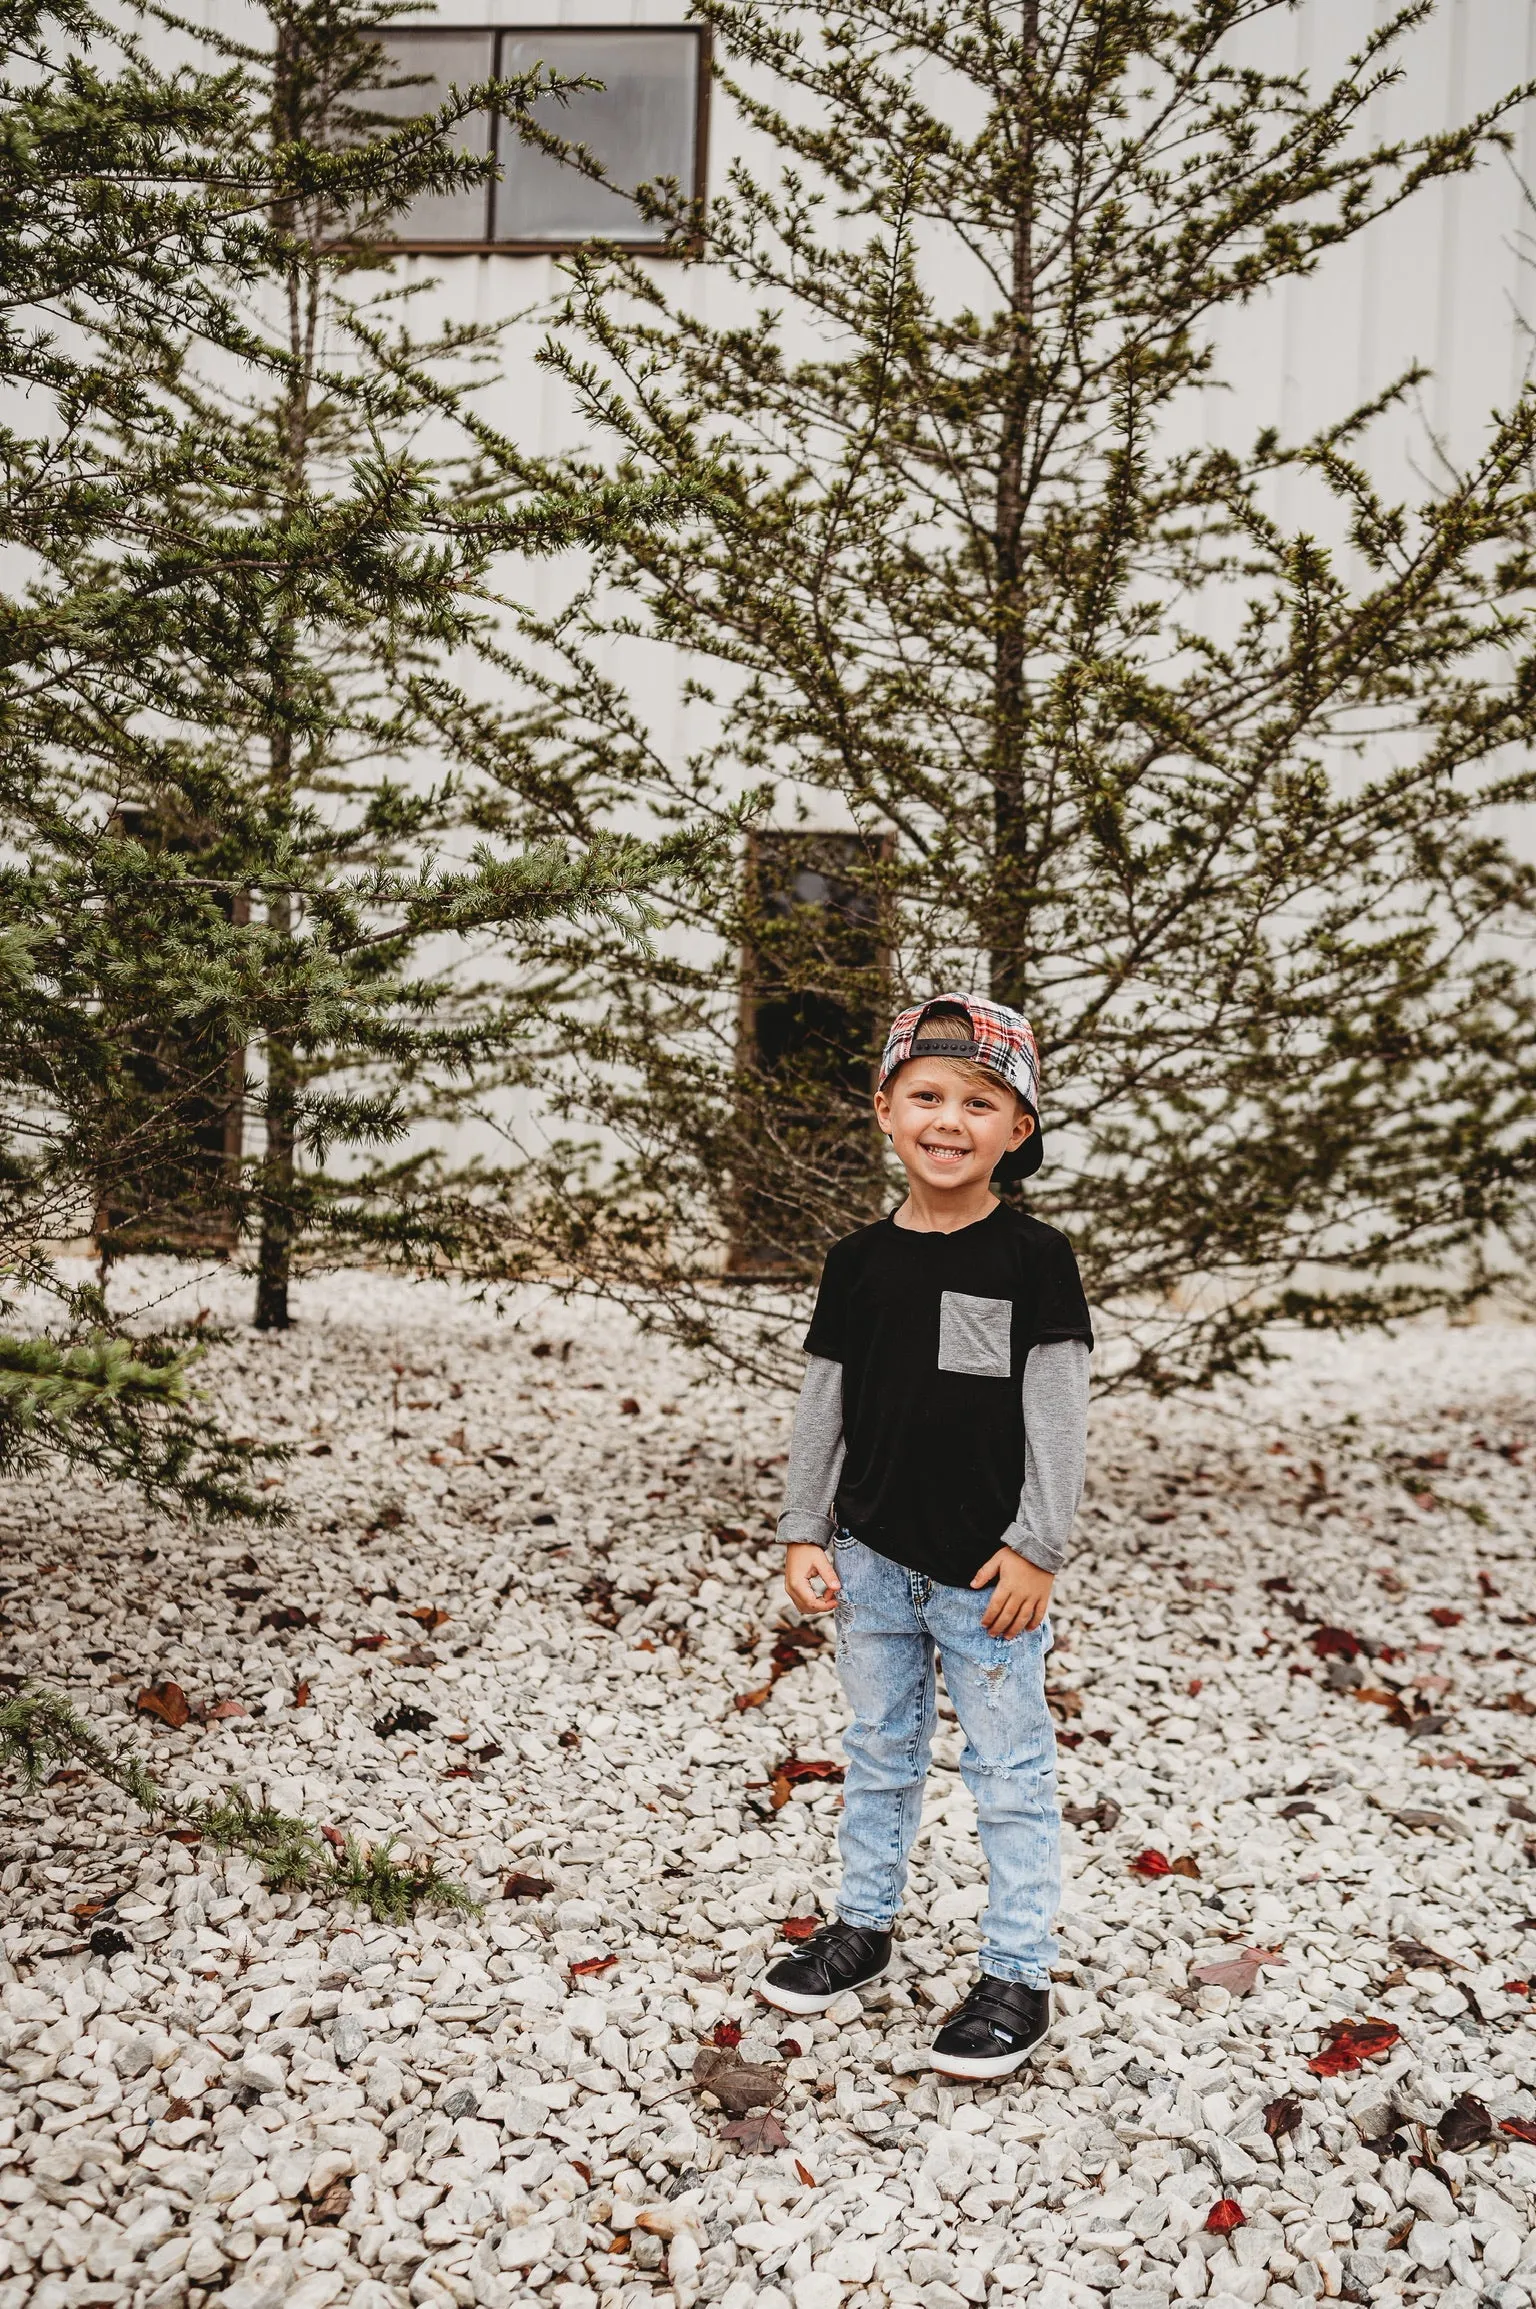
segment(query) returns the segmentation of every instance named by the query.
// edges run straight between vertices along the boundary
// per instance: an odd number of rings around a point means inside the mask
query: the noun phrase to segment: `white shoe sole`
[[[971,2057],[930,2054],[930,2067],[934,2072],[961,2080],[982,2081],[1008,2076],[1050,2051],[1050,2037],[1042,2037],[1019,2053]]]
[[[822,2013],[848,1991],[844,1987],[824,1995],[815,1995],[779,1988],[764,1981],[757,1984],[756,1993],[760,1999],[775,2009],[793,2016],[807,2016]],[[852,1984],[856,1991],[872,1986],[885,1977],[889,1965],[881,1967],[878,1972]]]

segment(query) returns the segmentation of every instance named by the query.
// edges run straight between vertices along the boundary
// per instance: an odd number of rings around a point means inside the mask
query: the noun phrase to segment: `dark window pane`
[[[451,88],[467,89],[494,77],[493,33],[486,31],[436,31],[418,36],[390,34],[380,41],[399,75],[412,85],[368,93],[367,108],[390,117],[409,118],[431,112],[448,100]],[[487,190],[483,181],[454,192],[424,195],[390,222],[388,236],[408,243],[422,241],[482,241],[486,238]],[[453,147],[480,155],[487,153],[490,132],[488,116],[482,112],[465,116],[452,134]]]
[[[582,143],[600,160],[615,183],[629,189],[665,177],[692,191],[697,123],[699,43],[692,32],[649,30],[630,33],[560,32],[503,36],[500,73],[510,80],[542,64],[563,79],[588,77],[602,81],[602,90],[542,101],[535,114],[541,125],[569,143]],[[498,154],[503,176],[495,195],[495,238],[500,241],[571,242],[599,235],[625,241],[662,241],[662,228],[641,219],[631,202],[523,142],[506,121],[499,123]]]

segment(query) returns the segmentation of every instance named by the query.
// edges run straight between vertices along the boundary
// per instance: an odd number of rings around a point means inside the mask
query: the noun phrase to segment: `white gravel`
[[[157,1835],[118,1795],[68,1775],[35,1800],[7,1790],[0,1876],[0,2309],[92,2303],[264,2309],[551,2302],[559,2309],[863,2309],[1036,2301],[1050,2309],[1349,2298],[1524,2309],[1536,2293],[1536,2151],[1498,2128],[1536,2115],[1536,2041],[1524,1981],[1536,1973],[1536,1585],[1529,1572],[1536,1438],[1536,1330],[1421,1327],[1363,1345],[1304,1340],[1255,1387],[1186,1405],[1112,1404],[1095,1412],[1089,1497],[1056,1617],[1069,1832],[1055,2057],[1004,2090],[941,2088],[923,2066],[932,2019],[968,1978],[980,1900],[974,1822],[945,1719],[893,1981],[817,2024],[770,2020],[749,1994],[782,1919],[830,1904],[838,1786],[808,1779],[775,1811],[764,1783],[784,1758],[836,1759],[841,1717],[831,1657],[811,1651],[754,1707],[783,1616],[771,1535],[789,1407],[747,1399],[602,1310],[524,1295],[502,1321],[449,1290],[348,1275],[306,1285],[291,1335],[222,1339],[205,1366],[242,1430],[295,1442],[283,1535],[190,1534],[94,1487],[13,1487],[5,1500],[0,1662],[64,1691],[180,1791],[246,1790],[371,1841],[396,1830],[484,1901],[482,1915],[377,1927],[362,1913],[262,1891],[250,1867]],[[691,2085],[698,2045],[735,2020],[744,2058],[786,2062],[782,2147],[752,2155]],[[174,1734],[132,1714],[139,1688],[160,1678],[248,1711]],[[1332,2022],[1391,2020],[1400,2041],[1351,2075],[1308,2071]],[[1252,1947],[1278,1951],[1249,1994],[1190,1984],[1190,1971]],[[1491,2112],[1493,2139],[1453,2152],[1427,2128],[1463,2093]],[[215,1276],[176,1304],[235,1313],[248,1286]],[[1375,1649],[1351,1661],[1312,1647],[1317,1626],[1343,1627]],[[431,1711],[429,1728],[381,1737],[374,1727],[400,1705]],[[1293,2095],[1300,2125],[1272,2143],[1263,2110]],[[545,1897],[504,1898],[511,1871],[551,1881]],[[132,1945],[103,1961],[83,1936],[106,1925]],[[1221,2198],[1246,2215],[1228,2238],[1204,2226]],[[1149,1848],[1200,1873],[1132,1874]],[[148,1298],[165,1270],[118,1282]]]

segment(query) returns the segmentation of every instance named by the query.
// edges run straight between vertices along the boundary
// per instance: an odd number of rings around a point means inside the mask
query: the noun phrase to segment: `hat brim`
[[[1035,1174],[1041,1166],[1044,1156],[1043,1136],[1038,1115],[1034,1114],[1035,1127],[1032,1133],[1020,1146],[1005,1153],[996,1166],[992,1175],[993,1181],[1004,1185],[1023,1180]]]

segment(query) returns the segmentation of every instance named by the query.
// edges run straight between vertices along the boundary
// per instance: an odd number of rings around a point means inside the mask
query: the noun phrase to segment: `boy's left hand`
[[[1055,1578],[1005,1545],[984,1564],[970,1583],[974,1590],[996,1583],[995,1591],[983,1617],[983,1626],[991,1635],[1007,1640],[1021,1633],[1038,1629],[1048,1611]]]

